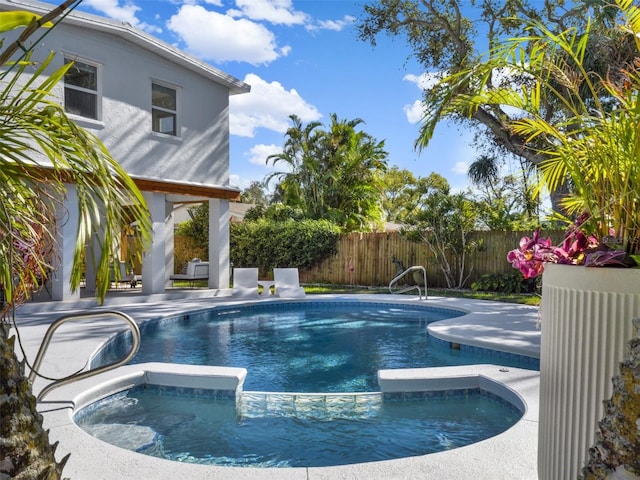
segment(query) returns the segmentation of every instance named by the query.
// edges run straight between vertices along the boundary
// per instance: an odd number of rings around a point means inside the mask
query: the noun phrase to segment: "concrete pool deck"
[[[169,479],[298,479],[302,480],[371,478],[376,479],[536,479],[539,372],[489,365],[398,370],[401,381],[427,379],[432,382],[442,379],[444,386],[453,379],[467,379],[487,385],[502,384],[526,406],[523,417],[516,425],[499,435],[468,446],[429,455],[392,460],[332,467],[272,469],[209,466],[179,463],[142,455],[107,444],[87,434],[74,424],[71,417],[74,408],[103,392],[105,382],[121,379],[142,366],[128,366],[54,390],[38,405],[52,441],[59,441],[58,456],[72,453],[63,475],[74,480]],[[307,295],[306,300],[334,299],[339,300],[412,303],[462,310],[467,315],[431,324],[430,334],[449,342],[499,350],[539,358],[540,330],[536,328],[538,312],[537,307],[454,298],[430,297],[425,301],[411,296],[385,295]],[[34,358],[47,328],[56,319],[68,313],[88,310],[97,312],[115,310],[128,314],[140,323],[145,321],[226,304],[244,304],[249,302],[233,300],[229,291],[196,291],[150,296],[126,295],[108,297],[104,306],[98,307],[92,299],[82,299],[76,302],[33,303],[22,306],[16,314],[23,346],[30,361]],[[41,374],[58,378],[84,368],[91,355],[111,336],[124,328],[121,321],[103,318],[67,324],[58,329],[44,359]],[[38,392],[49,382],[38,379],[34,382],[34,393]],[[267,298],[257,302],[286,301],[276,298]]]

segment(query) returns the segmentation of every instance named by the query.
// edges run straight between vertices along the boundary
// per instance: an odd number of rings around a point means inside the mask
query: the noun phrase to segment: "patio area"
[[[59,441],[58,454],[72,453],[63,475],[75,479],[204,479],[358,479],[362,478],[391,479],[437,478],[442,479],[536,479],[539,372],[488,365],[431,368],[405,374],[437,379],[474,378],[500,383],[525,403],[526,409],[521,420],[504,433],[475,444],[438,453],[395,460],[332,467],[269,469],[218,467],[173,462],[139,454],[107,444],[85,433],[70,420],[73,410],[106,388],[107,382],[116,382],[141,369],[141,364],[120,368],[52,391],[39,406],[52,441]],[[429,333],[445,341],[537,357],[540,349],[540,330],[536,327],[538,311],[536,307],[456,298],[429,297],[425,302],[417,297],[390,295],[308,295],[305,301],[322,298],[385,302],[419,303],[437,307],[460,309],[467,313],[463,316],[431,324]],[[226,304],[245,304],[231,298],[229,290],[174,289],[164,294],[145,296],[135,289],[122,289],[109,293],[104,306],[97,306],[93,299],[83,298],[74,302],[34,302],[21,307],[17,315],[22,342],[28,356],[32,361],[50,323],[64,314],[80,311],[121,311],[140,322]],[[122,324],[110,318],[65,325],[58,330],[44,360],[42,374],[60,378],[85,367],[87,360],[109,337],[122,329]],[[38,393],[48,382],[36,379],[33,392]],[[267,297],[256,302],[284,301]]]

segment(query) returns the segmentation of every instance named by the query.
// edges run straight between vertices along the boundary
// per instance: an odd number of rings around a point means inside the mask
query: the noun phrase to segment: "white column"
[[[58,208],[56,213],[57,235],[58,247],[57,252],[59,256],[53,273],[50,280],[52,300],[58,301],[80,299],[80,290],[72,292],[70,288],[70,282],[73,263],[74,252],[79,222],[78,201],[77,191],[75,185],[71,184],[65,184],[67,191],[63,203]]]
[[[166,228],[165,215],[165,195],[160,193],[148,192],[143,192],[151,214],[152,230],[152,243],[145,253],[143,258],[142,267],[142,293],[146,294],[163,293],[165,288],[165,256],[166,252],[165,245]]]
[[[222,289],[229,288],[230,281],[229,274],[230,263],[229,254],[229,200],[211,199],[209,201],[209,277],[208,284],[209,288]]]
[[[175,234],[175,226],[173,209],[174,203],[166,201],[165,206],[165,222],[166,226],[165,231],[165,288],[171,284],[169,278],[174,271],[174,252],[175,246],[174,242]]]

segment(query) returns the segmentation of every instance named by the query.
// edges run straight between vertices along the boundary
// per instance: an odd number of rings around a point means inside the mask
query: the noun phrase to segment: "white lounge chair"
[[[300,298],[306,296],[304,289],[300,286],[299,279],[299,273],[297,268],[274,268],[275,295],[284,298]]]
[[[208,280],[209,276],[209,262],[203,262],[198,259],[194,259],[188,262],[187,263],[183,273],[171,275],[170,279],[172,282],[176,280],[182,280],[189,281],[191,287],[196,280]]]
[[[232,296],[240,296],[246,298],[258,298],[258,268],[233,268],[233,283]]]

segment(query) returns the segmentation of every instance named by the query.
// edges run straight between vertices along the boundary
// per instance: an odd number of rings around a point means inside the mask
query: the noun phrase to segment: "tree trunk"
[[[14,351],[15,337],[9,338],[9,328],[7,324],[0,323],[0,478],[7,478],[15,480],[49,480],[60,479],[62,470],[68,455],[58,464],[54,455],[57,444],[50,445],[48,432],[43,429],[41,416],[36,409],[36,399],[32,393],[30,383],[24,374],[24,364],[18,361]]]

